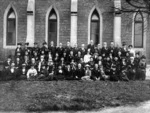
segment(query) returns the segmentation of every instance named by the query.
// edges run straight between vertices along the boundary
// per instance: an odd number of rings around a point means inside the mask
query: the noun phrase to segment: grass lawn
[[[59,82],[53,81],[48,82],[28,81],[1,81],[0,84],[0,111],[58,111],[56,110],[65,111],[63,110],[70,111],[91,110],[95,110],[100,109],[106,107],[113,107],[125,105],[129,104],[133,104],[135,105],[136,103],[145,101],[150,100],[150,81],[143,81],[121,82],[117,83],[111,82],[105,82],[99,81],[95,82],[91,81],[57,81]]]

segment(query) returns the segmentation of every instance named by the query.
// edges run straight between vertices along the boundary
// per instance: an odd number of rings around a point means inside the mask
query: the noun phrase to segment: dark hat
[[[17,43],[17,45],[22,45],[22,43]]]
[[[29,42],[26,42],[25,45],[29,45]]]
[[[45,64],[40,65],[43,67],[44,66],[46,66],[46,64]]]
[[[130,47],[134,47],[131,45],[127,46]]]
[[[31,64],[31,68],[33,66],[35,66],[35,64]]]
[[[122,57],[121,59],[125,59],[126,61],[126,57]]]
[[[45,42],[43,42],[43,45],[48,44]]]
[[[146,56],[144,55],[142,55],[141,59],[146,59]]]
[[[126,42],[123,42],[122,45],[125,46],[126,44]]]
[[[6,58],[12,58],[12,56],[10,55]]]
[[[140,53],[139,51],[134,54],[138,55],[140,54]]]

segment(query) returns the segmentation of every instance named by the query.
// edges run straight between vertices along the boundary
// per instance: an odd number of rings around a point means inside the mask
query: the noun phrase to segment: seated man
[[[65,79],[64,70],[63,71],[62,66],[58,66],[58,69],[56,71],[56,75],[55,73],[54,79],[59,80],[64,80]]]
[[[54,77],[55,67],[53,62],[52,59],[49,59],[47,66],[48,73],[48,77],[44,80],[53,80]]]
[[[78,63],[77,68],[75,73],[78,80],[82,80],[80,79],[85,75],[84,70],[81,63]]]
[[[41,72],[40,70],[39,75],[37,79],[40,80],[45,80],[48,76],[48,70],[46,69],[46,65],[42,65]]]
[[[64,73],[65,71],[65,79],[68,80],[73,80],[74,79],[73,74],[73,72],[71,68],[70,64],[68,64],[67,67],[66,66]]]
[[[27,75],[27,80],[36,80],[37,76],[37,74],[38,74],[36,69],[35,69],[34,65],[31,65],[31,68],[28,70]]]
[[[26,78],[27,72],[28,71],[26,65],[27,64],[22,64],[22,66],[20,70],[19,71],[19,79],[24,80],[26,80],[27,76]]]
[[[95,81],[98,80],[102,79],[101,78],[100,75],[101,77],[100,71],[98,67],[98,64],[95,64],[94,67],[93,71],[92,69],[92,74],[91,79]]]

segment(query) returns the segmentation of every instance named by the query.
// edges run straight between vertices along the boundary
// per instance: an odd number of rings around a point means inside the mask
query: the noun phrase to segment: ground
[[[1,81],[0,84],[0,110],[3,111],[58,111],[56,110],[62,111],[66,111],[97,110],[107,107],[113,107],[125,105],[135,105],[140,102],[144,102],[145,101],[150,100],[150,80],[145,80],[147,81],[142,81],[120,82],[113,82],[95,81],[97,82],[89,81],[51,81],[47,82],[41,81]]]

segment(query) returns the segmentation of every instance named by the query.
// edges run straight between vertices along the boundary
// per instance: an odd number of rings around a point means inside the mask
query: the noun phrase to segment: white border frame
[[[57,45],[55,43],[55,46],[60,46],[59,45],[59,39],[60,41],[59,37],[60,23],[60,18],[59,13],[55,6],[50,6],[47,11],[46,15],[46,19],[45,26],[46,27],[45,30],[45,41],[48,42],[48,25],[49,15],[52,9],[54,9],[56,13],[57,17]]]
[[[10,6],[9,4],[5,11],[3,21],[3,48],[8,49],[15,49],[17,47],[18,37],[18,17],[16,9],[13,5],[14,4],[10,4]],[[10,46],[6,45],[6,40],[7,36],[6,38],[7,34],[7,17],[8,13],[11,8],[14,10],[16,17],[16,45],[12,46]]]
[[[100,37],[100,44],[102,48],[102,43],[103,29],[103,20],[102,13],[98,7],[96,6],[94,6],[90,12],[88,19],[88,41],[87,42],[89,45],[90,41],[91,27],[91,17],[93,13],[94,10],[97,10],[98,13],[100,18],[100,26],[99,24],[100,28],[99,31],[100,35],[99,39]]]

